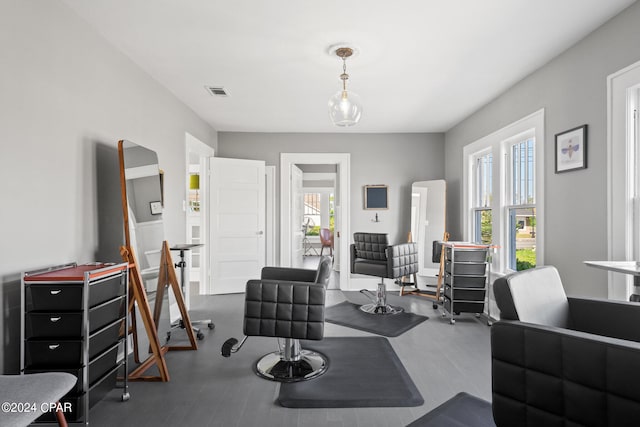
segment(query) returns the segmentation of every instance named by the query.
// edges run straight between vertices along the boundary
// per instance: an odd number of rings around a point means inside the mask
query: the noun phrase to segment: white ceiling
[[[563,51],[635,1],[631,0],[387,0],[330,0],[314,1],[292,0],[63,0],[108,40],[219,131],[282,132],[439,132],[447,130],[512,85]],[[347,61],[349,88],[360,95],[363,103],[363,117],[358,125],[346,129],[333,127],[327,114],[327,101],[340,87],[341,60],[326,53],[329,45],[346,42],[360,49],[357,57]],[[231,95],[226,98],[214,98],[206,92],[205,85],[223,86]]]

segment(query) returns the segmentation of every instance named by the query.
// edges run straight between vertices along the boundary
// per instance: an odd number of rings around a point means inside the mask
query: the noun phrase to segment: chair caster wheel
[[[455,319],[450,319],[450,324],[453,325],[455,324]]]
[[[198,332],[196,336],[198,340],[203,340],[204,338],[204,334],[202,332]]]
[[[123,393],[121,397],[121,401],[124,402],[128,401],[130,398],[130,393],[126,392],[124,393]]]
[[[215,327],[214,323],[208,323],[208,325],[207,325],[210,330],[213,330]]]
[[[443,318],[446,317],[446,313],[444,312],[442,312],[441,315]]]
[[[166,341],[168,342],[170,340],[171,336],[171,332],[167,332],[166,335]]]
[[[433,309],[438,309],[438,305],[437,303],[433,303],[432,306]]]
[[[221,353],[223,357],[230,357],[232,348],[238,343],[238,340],[234,338],[229,338],[223,345],[221,349]]]

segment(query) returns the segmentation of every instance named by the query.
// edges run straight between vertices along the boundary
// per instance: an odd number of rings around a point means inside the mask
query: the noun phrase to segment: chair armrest
[[[315,282],[317,271],[311,269],[276,267],[264,267],[261,272],[261,280],[279,280],[286,281],[309,282]]]
[[[568,297],[570,317],[570,327],[576,330],[604,336],[640,342],[640,304],[633,302],[619,301],[606,299],[582,298],[574,298]]]
[[[404,243],[399,245],[388,246],[385,251],[387,260],[387,277],[392,278],[397,278],[410,275],[418,272],[418,251],[416,243]]]
[[[493,410],[496,426],[553,425],[634,425],[637,421],[640,409],[640,389],[636,386],[640,380],[640,343],[633,342],[550,326],[545,326],[516,321],[499,321],[491,327]]]

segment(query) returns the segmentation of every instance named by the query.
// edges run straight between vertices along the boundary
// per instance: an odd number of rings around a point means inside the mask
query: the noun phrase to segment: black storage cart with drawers
[[[76,386],[60,401],[70,406],[71,412],[64,413],[68,423],[89,424],[89,409],[116,385],[118,372],[122,366],[122,402],[129,399],[127,384],[127,369],[128,293],[128,265],[95,263],[80,265],[73,263],[24,273],[22,277],[21,296],[21,374],[44,372],[70,372],[78,378]],[[37,420],[42,423],[55,423],[55,413],[47,413]]]
[[[444,285],[443,318],[449,313],[450,324],[455,324],[454,316],[464,313],[474,313],[479,316],[485,309],[485,299],[488,290],[489,264],[488,259],[491,246],[465,242],[444,242]]]

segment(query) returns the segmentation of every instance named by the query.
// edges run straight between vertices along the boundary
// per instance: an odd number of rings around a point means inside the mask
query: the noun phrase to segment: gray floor
[[[275,339],[251,337],[240,351],[227,360],[220,355],[220,347],[228,337],[242,337],[243,294],[197,297],[193,302],[192,318],[212,318],[217,326],[214,331],[204,330],[206,336],[197,351],[169,352],[166,357],[171,379],[168,383],[130,383],[131,399],[127,402],[119,402],[121,390],[114,390],[90,411],[90,424],[94,426],[294,426],[404,426],[461,391],[489,400],[491,391],[490,374],[490,330],[485,321],[468,314],[460,316],[455,325],[451,325],[434,310],[430,301],[414,296],[390,296],[390,303],[403,306],[410,312],[427,315],[430,319],[398,337],[389,340],[426,402],[421,407],[405,408],[292,409],[280,407],[275,401],[278,394],[279,384],[258,378],[252,371],[252,364],[262,355],[275,349]],[[346,300],[362,304],[367,300],[357,292],[344,293],[338,290],[329,290],[327,306]],[[327,323],[324,336],[364,336],[370,334],[345,327]],[[171,343],[185,339],[183,330],[173,333]],[[385,393],[384,384],[380,384],[380,393]]]

